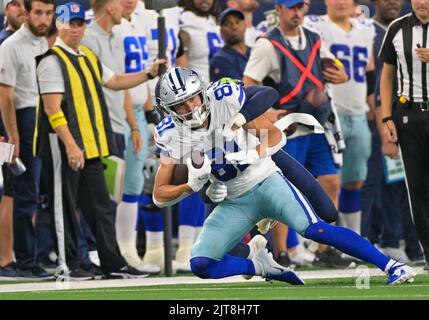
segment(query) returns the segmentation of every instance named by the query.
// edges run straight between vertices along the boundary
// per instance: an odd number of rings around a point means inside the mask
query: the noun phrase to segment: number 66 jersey
[[[245,130],[241,128],[236,132],[233,142],[226,142],[222,135],[224,125],[231,125],[231,121],[243,106],[246,100],[245,93],[242,87],[233,82],[223,82],[221,80],[210,85],[207,89],[207,94],[210,111],[208,129],[200,129],[192,130],[184,125],[177,125],[169,115],[155,128],[155,138],[156,144],[161,150],[161,155],[176,160],[180,163],[185,164],[183,158],[190,154],[192,150],[197,149],[204,152],[212,161],[211,181],[219,180],[225,183],[228,190],[227,199],[232,199],[237,197],[249,190],[258,183],[260,183],[278,169],[270,157],[263,158],[249,165],[233,164],[224,159],[225,153],[254,148],[259,144],[259,139],[251,134],[247,134]]]
[[[366,100],[367,96],[366,69],[373,51],[373,43],[375,36],[375,29],[371,20],[365,19],[357,19],[351,18],[352,30],[346,31],[333,22],[328,15],[310,15],[305,17],[304,22],[304,26],[313,31],[319,34],[326,48],[342,62],[349,77],[349,81],[345,83],[331,86],[332,101],[339,115],[356,115],[366,113],[369,109]]]

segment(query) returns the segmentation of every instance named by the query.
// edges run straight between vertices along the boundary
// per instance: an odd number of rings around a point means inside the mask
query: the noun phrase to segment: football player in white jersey
[[[145,31],[148,54],[148,64],[151,65],[151,61],[154,61],[158,55],[158,27],[157,23],[158,13],[153,10],[149,10],[145,8],[144,0],[138,1],[138,3],[135,12],[137,14],[144,20],[145,26]],[[179,29],[180,27],[179,22],[182,9],[177,6],[175,7],[162,10],[165,18],[166,30],[166,48],[167,58],[170,65],[174,66],[178,49],[179,49]],[[153,95],[157,79],[149,81],[150,92]]]
[[[202,202],[197,196],[196,199],[189,199],[179,205],[179,218],[178,239],[179,243],[175,258],[173,262],[173,270],[179,272],[190,272],[190,267],[188,262],[191,248],[198,233],[202,226],[202,222],[204,218],[204,207]],[[142,216],[145,222],[146,232],[146,252],[143,261],[146,264],[158,264],[163,270],[164,266],[163,233],[161,226],[163,226],[163,219],[162,214],[156,215],[152,212],[147,212],[143,210]],[[182,9],[177,6],[163,10],[163,16],[165,17],[166,31],[166,52],[170,65],[174,65],[180,42],[179,38],[180,16]],[[158,55],[158,27],[157,23],[158,13],[153,10],[146,9],[143,1],[139,1],[137,5],[136,12],[141,16],[145,23],[145,30],[147,47],[149,56],[148,63],[155,60]],[[157,78],[148,82],[151,95],[153,95]]]
[[[370,155],[371,147],[371,135],[367,120],[367,112],[374,109],[374,64],[373,45],[375,30],[370,20],[351,18],[351,14],[354,9],[353,0],[325,0],[327,8],[327,15],[317,16],[307,16],[304,22],[305,26],[319,34],[324,44],[343,64],[349,77],[348,81],[343,84],[331,85],[331,91],[332,101],[338,112],[346,146],[343,156],[343,166],[341,172],[341,188],[339,200],[339,210],[346,226],[360,233],[361,211],[360,197],[362,186],[367,174],[367,161]]]
[[[231,119],[236,120],[237,114],[249,104],[242,86],[228,80],[215,82],[207,87],[194,70],[175,67],[162,76],[156,86],[155,95],[158,108],[168,115],[155,129],[155,138],[157,145],[161,150],[161,160],[154,184],[153,201],[160,207],[171,205],[200,190],[210,181],[206,193],[210,199],[218,205],[204,223],[203,229],[193,247],[190,262],[193,273],[202,278],[221,278],[239,274],[248,275],[259,275],[267,279],[273,279],[297,285],[304,284],[303,280],[291,270],[276,263],[265,248],[261,248],[249,258],[235,257],[227,254],[260,219],[269,218],[287,224],[303,236],[335,247],[346,253],[376,265],[388,274],[388,285],[412,281],[414,274],[411,268],[386,257],[367,241],[350,229],[329,225],[318,217],[303,194],[283,176],[270,157],[286,143],[285,134],[262,115],[245,124],[231,135]],[[186,162],[188,170],[188,182],[176,185],[172,183],[176,165],[182,160]],[[203,152],[198,160],[184,157],[196,148]],[[232,140],[225,139],[225,131]]]
[[[184,0],[184,10],[181,15],[180,22],[181,22],[180,31],[180,36],[184,53],[176,62],[176,66],[189,67],[195,70],[202,76],[205,81],[209,81],[209,61],[223,45],[223,41],[220,32],[220,27],[217,23],[215,17],[218,5],[215,0]]]
[[[152,274],[158,274],[161,270],[160,266],[143,263],[138,256],[136,246],[136,238],[137,234],[136,229],[138,213],[138,206],[141,194],[143,193],[144,182],[143,174],[136,174],[136,172],[143,172],[143,168],[148,155],[149,135],[148,123],[146,118],[145,113],[150,114],[150,107],[153,111],[153,106],[150,99],[148,84],[144,83],[134,88],[129,90],[130,95],[137,126],[132,128],[126,127],[126,144],[125,157],[126,165],[124,181],[124,188],[122,202],[118,205],[116,221],[116,230],[118,239],[118,243],[122,254],[129,263],[142,271]],[[125,61],[125,73],[131,73],[143,71],[147,69],[147,61],[149,57],[145,32],[145,22],[143,18],[139,13],[135,12],[138,0],[122,0],[121,5],[123,9],[121,24],[113,28],[113,32],[117,35],[123,46]],[[140,133],[143,143],[143,147],[139,152],[134,151],[131,134],[132,130]]]

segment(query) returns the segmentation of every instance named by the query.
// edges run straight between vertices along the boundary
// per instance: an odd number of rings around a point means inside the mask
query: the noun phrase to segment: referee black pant
[[[423,248],[425,256],[427,262],[429,262],[429,112],[421,110],[418,105],[410,103],[408,107],[397,106],[393,115],[398,134],[399,142],[405,168],[407,186],[411,204],[411,209],[414,222],[418,236]]]
[[[76,202],[79,198],[79,206],[84,217],[96,239],[98,254],[100,259],[102,272],[106,274],[120,269],[128,264],[121,255],[116,239],[115,222],[115,215],[104,178],[102,161],[98,158],[85,161],[84,169],[75,172],[69,167],[65,147],[56,134],[49,134],[50,154],[43,157],[44,172],[48,175],[47,180],[51,181],[48,192],[51,210],[53,214],[57,240],[58,258],[59,266],[66,266],[71,270],[79,269],[79,256],[77,239],[78,235],[78,223],[76,213],[77,206]]]

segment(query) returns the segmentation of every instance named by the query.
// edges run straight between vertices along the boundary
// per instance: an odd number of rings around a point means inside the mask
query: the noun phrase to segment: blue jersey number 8
[[[233,90],[230,84],[231,83],[225,83],[225,84],[218,86],[214,89],[214,94],[217,101],[219,101],[223,99],[225,97],[230,96],[233,94]]]
[[[125,63],[125,73],[131,73],[138,72],[146,69],[145,62],[148,58],[148,53],[146,49],[146,37],[124,37]]]

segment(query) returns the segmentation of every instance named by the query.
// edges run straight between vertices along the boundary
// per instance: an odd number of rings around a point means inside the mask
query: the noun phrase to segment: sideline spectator
[[[13,214],[14,246],[15,256],[24,277],[32,279],[46,279],[51,277],[46,271],[39,266],[36,258],[37,252],[37,241],[32,219],[38,210],[39,204],[39,188],[41,168],[41,159],[33,157],[33,136],[36,119],[36,109],[38,94],[35,57],[48,51],[48,45],[45,36],[51,25],[54,13],[54,0],[25,0],[24,5],[28,15],[27,22],[1,45],[0,50],[0,102],[2,110],[2,118],[10,142],[16,146],[13,157],[13,164],[19,157],[27,170],[19,176],[14,177],[14,210]]]
[[[51,205],[56,221],[59,255],[59,267],[57,277],[74,277],[84,279],[92,276],[79,269],[76,229],[76,199],[96,239],[103,275],[108,278],[131,278],[144,277],[148,275],[129,266],[121,255],[117,244],[113,209],[111,205],[107,188],[104,180],[103,167],[100,157],[105,157],[116,153],[116,143],[103,92],[102,85],[114,90],[123,90],[136,86],[152,77],[157,72],[160,61],[154,64],[148,73],[144,71],[130,74],[116,74],[100,62],[97,57],[91,50],[80,45],[85,31],[85,12],[82,4],[70,2],[58,8],[57,24],[59,35],[52,49],[39,58],[37,70],[41,96],[37,145],[37,152],[43,156],[46,175],[51,175]]]

